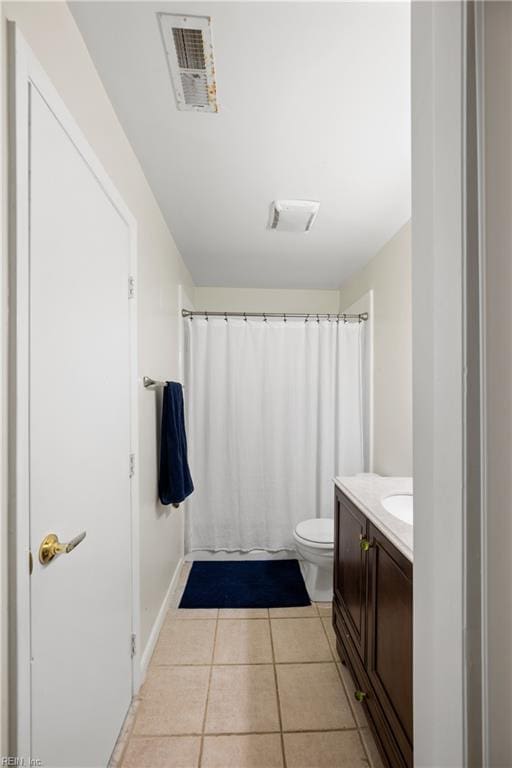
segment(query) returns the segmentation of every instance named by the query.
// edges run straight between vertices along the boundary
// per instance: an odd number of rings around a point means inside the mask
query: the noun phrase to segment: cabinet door
[[[354,644],[363,662],[365,658],[366,634],[366,585],[367,575],[366,554],[361,548],[361,540],[367,536],[367,519],[337,488],[335,510],[335,551],[334,574],[334,599],[340,610]]]
[[[370,542],[368,584],[368,625],[367,670],[370,681],[407,764],[412,766],[413,722],[412,637],[412,587],[412,565],[387,539],[376,527],[369,523],[369,536]]]

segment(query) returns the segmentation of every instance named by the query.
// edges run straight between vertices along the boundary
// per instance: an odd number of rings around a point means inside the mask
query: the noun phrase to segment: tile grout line
[[[221,616],[220,611],[224,609],[205,609],[203,610],[216,610],[219,615],[207,615],[188,617],[185,615],[187,611],[198,610],[204,609],[188,609],[176,608],[170,610],[183,611],[183,614],[174,614],[170,617],[176,621],[205,621],[209,620],[214,621],[218,620],[223,621],[237,620],[252,621],[275,619],[283,620],[329,618],[328,614],[320,613],[318,606],[314,605],[315,612],[314,615],[304,615],[300,614],[290,615],[270,615],[270,609],[265,609],[268,613],[264,616],[239,616],[235,615],[229,616]],[[243,609],[229,609],[232,610],[245,610]],[[292,608],[283,610],[294,610]]]
[[[141,733],[137,734],[133,734],[130,738],[135,740],[144,739],[180,738],[197,737],[203,736],[202,732],[193,732],[175,733],[169,733],[165,732],[159,733],[145,734]],[[321,729],[315,728],[293,729],[284,730],[282,734],[295,734],[316,733],[320,734],[329,733],[351,733],[360,730],[356,727],[349,727],[331,728]],[[248,731],[222,731],[216,732],[204,731],[204,737],[231,736],[272,735],[279,734],[279,731],[267,731],[269,730],[257,731],[252,730]]]
[[[269,629],[272,657],[272,666],[274,675],[274,679],[276,691],[277,706],[280,734],[280,739],[283,763],[283,768],[287,768],[287,763],[284,743],[284,739],[282,717],[281,706],[277,674],[276,661],[272,629],[272,624],[269,613]]]
[[[209,621],[219,621],[223,622],[232,621],[252,621],[279,620],[287,621],[292,620],[315,620],[319,618],[327,618],[325,615],[320,614],[313,616],[266,616],[252,617],[242,616],[238,617],[234,616],[224,617],[219,616],[218,619],[213,616],[187,617],[171,616],[172,620],[182,622]],[[184,609],[174,609],[177,610],[186,610]]]
[[[204,743],[206,724],[207,715],[210,691],[211,683],[213,672],[215,654],[217,638],[218,622],[218,614],[217,616],[214,634],[210,668],[208,679],[208,683],[202,727],[199,756],[198,761],[198,768],[201,766],[203,757]]]
[[[290,661],[281,661],[276,663],[283,666],[300,664],[305,665],[326,664],[339,663],[341,662],[334,662],[332,658],[315,661],[304,661],[300,660]],[[223,662],[217,663],[213,666],[231,667],[234,666],[267,666],[272,662],[271,661],[263,662],[234,661],[236,662]],[[195,663],[185,662],[183,663],[173,663],[175,664],[157,663],[153,664],[153,667],[181,667],[185,666],[190,667],[208,667],[212,665],[208,663]]]

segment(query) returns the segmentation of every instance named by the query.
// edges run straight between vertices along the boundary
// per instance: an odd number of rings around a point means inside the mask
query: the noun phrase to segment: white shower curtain
[[[333,475],[357,473],[364,470],[362,351],[364,324],[321,320],[274,319],[200,318],[186,319],[186,394],[189,459],[195,490],[188,504],[186,539],[188,550],[236,551],[293,549],[292,532],[298,521],[314,517],[333,517]]]

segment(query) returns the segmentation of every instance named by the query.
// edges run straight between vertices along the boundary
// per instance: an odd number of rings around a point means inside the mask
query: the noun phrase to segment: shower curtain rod
[[[265,319],[270,318],[282,318],[285,320],[288,318],[300,318],[306,321],[310,320],[317,321],[321,319],[334,320],[343,320],[343,322],[359,322],[368,320],[368,312],[356,314],[344,313],[295,313],[283,312],[279,313],[263,312],[225,312],[193,311],[182,308],[182,317],[191,319],[196,316],[207,318],[212,317],[222,317],[226,319],[229,317],[236,317],[245,318],[256,317]]]

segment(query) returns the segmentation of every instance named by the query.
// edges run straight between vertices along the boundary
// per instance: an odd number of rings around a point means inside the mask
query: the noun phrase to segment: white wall
[[[193,295],[193,285],[135,155],[120,125],[67,5],[63,2],[37,3],[8,2],[3,4],[2,27],[2,42],[4,46],[3,78],[7,71],[5,53],[6,19],[15,21],[138,222],[138,326],[139,376],[146,374],[156,378],[178,378],[178,284],[183,283]],[[159,414],[156,403],[158,395],[140,388],[139,396],[140,444],[137,464],[140,484],[140,565],[141,587],[141,636],[138,647],[143,650],[171,579],[183,552],[183,527],[182,512],[160,506],[157,497],[157,436]],[[5,130],[7,118],[6,104],[4,99],[2,124]],[[6,204],[5,199],[1,215],[5,222]],[[5,160],[7,150],[4,139],[3,156]],[[6,257],[4,249],[3,270]]]
[[[227,288],[205,287],[195,287],[195,304],[197,310],[257,312],[337,313],[339,305],[339,295],[337,290],[270,289]]]
[[[369,291],[373,291],[373,470],[383,475],[412,476],[412,325],[411,302],[411,227],[409,221],[397,233],[365,267],[353,275],[340,289],[340,311],[347,311]]]

